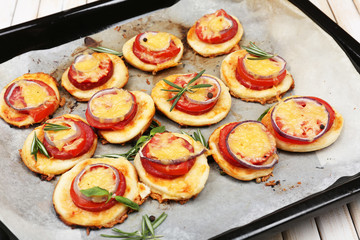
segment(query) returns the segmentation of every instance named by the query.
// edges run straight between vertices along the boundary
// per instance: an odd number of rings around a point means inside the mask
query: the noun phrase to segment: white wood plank
[[[63,10],[66,10],[76,7],[86,4],[86,0],[64,0],[63,5]]]
[[[360,42],[360,15],[353,1],[354,0],[344,0],[340,1],[336,0],[328,0],[330,6],[337,22],[340,26],[359,42]]]
[[[1,7],[0,10],[0,29],[5,28],[11,26],[12,21],[14,14],[15,9],[17,1],[15,0],[0,0]]]
[[[318,8],[323,12],[330,18],[334,21],[335,21],[335,18],[327,1],[328,0],[310,0],[310,2],[311,2]]]
[[[358,12],[359,14],[360,12],[360,0],[353,0],[354,4],[355,5]]]
[[[38,8],[39,10],[39,4],[40,0],[17,0],[17,3],[14,16],[12,21],[12,25],[18,24],[21,23],[32,20],[37,18]]]
[[[87,0],[87,3],[90,3],[98,1],[99,0]]]
[[[62,11],[63,1],[64,0],[41,0],[40,3],[38,14],[38,18],[41,17],[56,13]]]
[[[359,236],[360,236],[360,199],[358,199],[348,204],[348,206],[354,225],[356,230]]]
[[[289,230],[283,232],[283,236],[284,240],[309,240],[307,239],[315,240],[319,240],[321,239],[317,228],[316,223],[314,218],[309,218],[311,219],[306,219],[298,223],[296,223],[290,226]]]
[[[341,207],[333,210],[329,210],[329,212],[317,218],[316,217],[316,221],[320,235],[322,240],[336,240],[340,239],[353,240],[358,240],[358,237],[350,215],[350,214],[346,205]]]

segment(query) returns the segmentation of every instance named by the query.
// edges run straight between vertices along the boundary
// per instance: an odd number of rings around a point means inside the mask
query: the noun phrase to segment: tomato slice
[[[183,94],[175,106],[176,109],[183,112],[193,115],[200,115],[210,111],[216,104],[218,100],[207,103],[197,104],[198,103],[190,102],[184,95],[186,94]],[[198,74],[196,73],[192,73],[194,74],[184,75],[179,77],[173,82],[176,84],[183,87],[193,78]],[[214,85],[212,86],[214,87],[206,88],[207,92],[212,94],[212,96],[216,96],[217,91],[221,91]],[[169,98],[172,98],[176,94],[171,92],[169,94]],[[172,105],[175,100],[175,99],[171,101]],[[209,98],[206,99],[209,100]]]
[[[232,165],[236,166],[237,167],[243,167],[239,162],[234,159],[228,151],[226,144],[226,139],[228,135],[238,123],[239,122],[235,122],[227,125],[225,127],[220,130],[219,141],[218,145],[219,147],[220,152],[224,159]]]
[[[20,113],[26,114],[31,116],[35,122],[40,122],[46,118],[56,110],[57,106],[57,97],[55,91],[47,84],[41,81],[32,79],[22,79],[25,81],[34,82],[42,87],[46,90],[47,94],[50,98],[38,106],[30,109],[26,109],[27,104],[23,95],[23,91],[22,87],[18,86],[14,87],[17,83],[15,82],[8,87],[5,92],[4,97],[5,101],[9,107]],[[21,104],[24,110],[18,110],[11,106],[16,103]]]
[[[77,88],[83,90],[89,90],[103,85],[112,77],[114,68],[113,63],[109,56],[105,54],[95,53],[90,55],[99,61],[99,65],[95,68],[91,70],[87,71],[81,71],[77,70],[74,62],[70,67],[68,73],[68,78],[71,83]],[[77,57],[86,56],[87,55],[81,55]]]
[[[200,40],[207,43],[213,44],[217,44],[226,42],[233,38],[236,34],[238,30],[238,24],[236,20],[225,12],[222,8],[214,13],[205,15],[196,22],[195,28],[195,32]],[[225,21],[231,22],[230,26],[220,29],[222,30],[216,29],[211,28],[211,22],[215,21],[219,21],[219,23]]]
[[[87,108],[85,115],[88,122],[92,127],[103,130],[120,130],[126,127],[126,125],[130,123],[134,118],[136,116],[138,105],[137,107],[136,97],[130,91],[130,93],[134,98],[134,106],[130,114],[128,114],[126,118],[123,120],[119,122],[111,123],[103,123],[93,118],[89,112],[90,110]]]
[[[329,120],[328,127],[325,133],[330,129],[334,122],[335,118],[335,112],[331,106],[324,100],[316,97],[308,96],[306,97],[312,99],[313,99],[324,105],[327,110],[329,113]],[[281,135],[276,131],[274,131],[276,138],[284,142],[295,144],[301,144],[303,145],[310,144],[316,141],[318,139],[316,139],[312,141],[301,141],[287,138]],[[277,124],[279,124],[278,122]]]
[[[106,210],[110,208],[116,204],[118,202],[114,199],[112,199],[108,202],[101,202],[99,203],[93,202],[83,198],[77,194],[76,193],[73,187],[75,179],[75,177],[71,185],[70,191],[70,195],[74,204],[78,207],[84,210],[94,212],[98,212]],[[126,180],[123,174],[122,173],[116,169],[116,171],[118,171],[120,180],[118,188],[115,192],[114,194],[118,196],[122,196],[125,192],[126,188]]]
[[[279,84],[283,81],[287,74],[286,70],[284,71],[279,75],[273,78],[256,78],[251,75],[245,70],[242,62],[243,62],[244,58],[243,57],[238,59],[238,61],[235,74],[236,78],[241,84],[247,88],[255,90],[263,90],[271,88]]]
[[[174,179],[178,177],[182,176],[189,172],[196,160],[196,158],[191,159],[185,162],[177,164],[164,165],[157,163],[152,162],[144,158],[141,158],[141,161],[142,165],[146,171],[147,172],[152,175],[156,177],[167,179]]]
[[[63,148],[60,151],[59,149],[55,147],[50,145],[44,137],[44,139],[43,143],[50,156],[55,158],[58,159],[65,160],[77,157],[82,155],[86,153],[91,147],[96,136],[91,127],[82,121],[74,121],[73,119],[65,118],[67,120],[73,121],[79,128],[81,132],[80,136],[77,138],[65,144]],[[67,149],[69,150],[64,150]]]
[[[168,61],[177,56],[181,49],[175,45],[175,43],[172,39],[169,46],[167,49],[160,51],[152,51],[148,49],[140,43],[140,39],[143,33],[136,35],[136,37],[133,46],[133,52],[137,58],[139,58],[142,62],[154,65],[160,64]]]

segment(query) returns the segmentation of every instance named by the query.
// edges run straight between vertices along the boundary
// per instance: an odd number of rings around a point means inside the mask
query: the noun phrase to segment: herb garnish
[[[50,157],[45,147],[41,141],[37,138],[36,133],[37,132],[34,132],[34,136],[33,141],[32,140],[30,151],[31,149],[31,155],[34,155],[35,161],[37,161],[37,154],[39,150],[42,154],[44,154],[47,158],[51,158]]]
[[[100,187],[96,186],[88,189],[82,190],[79,191],[87,197],[100,196],[107,196],[107,202],[110,201],[111,198],[113,198],[117,201],[137,211],[139,210],[139,205],[136,203],[125,197],[119,196],[113,196],[113,193],[111,193],[105,189],[104,189]]]
[[[268,113],[271,108],[270,106],[269,108],[268,108],[261,114],[257,120],[257,121],[261,121],[266,114]]]
[[[210,87],[213,85],[209,84],[201,84],[189,86],[191,84],[199,78],[201,77],[201,75],[206,71],[204,70],[199,73],[192,79],[183,87],[179,86],[172,82],[165,79],[162,80],[167,84],[171,86],[176,89],[160,89],[163,91],[173,92],[177,92],[177,94],[173,97],[167,100],[167,101],[171,101],[175,99],[170,109],[170,113],[171,112],[181,97],[185,92],[189,92],[192,93],[194,92],[193,89]]]
[[[158,127],[152,128],[149,134],[150,135],[143,135],[138,139],[136,143],[128,152],[121,154],[113,154],[97,155],[94,157],[104,157],[115,158],[124,157],[129,160],[134,160],[135,156],[140,149],[143,144],[149,140],[157,133],[161,133],[165,131],[165,126],[160,126],[155,122],[154,121],[150,127],[155,126],[157,125]]]
[[[197,129],[197,131],[193,133],[193,135],[187,133],[181,130],[181,133],[184,134],[185,134],[191,137],[196,141],[198,141],[204,146],[207,148],[209,148],[208,144],[201,132],[200,129]]]
[[[109,48],[98,46],[100,47],[87,47],[90,49],[96,52],[105,53],[107,53],[119,56],[119,57],[123,56],[123,53],[113,50]]]
[[[52,123],[45,123],[44,131],[58,131],[70,129],[71,127],[66,126]]]
[[[141,232],[137,231],[133,232],[126,232],[116,228],[113,228],[112,231],[113,231],[119,234],[120,235],[111,235],[101,234],[102,237],[115,238],[120,238],[136,240],[147,239],[157,239],[162,237],[164,236],[155,235],[155,229],[166,219],[168,215],[164,213],[162,213],[157,219],[152,222],[151,221],[147,214],[143,215],[142,217],[141,228]]]
[[[255,58],[248,58],[246,59],[253,60],[261,60],[273,58],[275,55],[268,53],[261,49],[252,42],[250,42],[250,47],[242,46],[247,52],[257,57]]]

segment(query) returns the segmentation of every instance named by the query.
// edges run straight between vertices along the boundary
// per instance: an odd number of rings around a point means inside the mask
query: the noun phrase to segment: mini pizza
[[[140,135],[149,127],[155,114],[155,107],[152,98],[146,93],[139,91],[128,91],[123,89],[113,88],[100,91],[93,96],[88,103],[88,106],[85,114],[86,118],[90,125],[98,130],[98,133],[106,142],[118,144],[127,142]]]
[[[150,192],[148,187],[143,184],[138,182],[138,177],[135,169],[131,163],[121,156],[120,158],[115,159],[105,158],[87,159],[80,162],[69,171],[63,174],[60,178],[55,188],[53,195],[53,203],[55,210],[62,221],[69,226],[80,226],[92,228],[112,227],[116,224],[121,223],[128,217],[128,213],[134,211],[124,204],[117,201],[115,196],[119,196],[127,199],[139,205],[145,201]],[[84,194],[84,191],[93,188],[100,188],[110,193],[112,199],[108,200],[108,195],[101,195],[91,196]]]
[[[50,180],[55,176],[63,173],[72,168],[75,164],[84,159],[89,158],[94,154],[97,144],[97,137],[96,135],[86,121],[77,115],[70,114],[67,114],[48,120],[45,124],[38,127],[33,130],[26,139],[22,149],[19,150],[21,158],[25,165],[33,172],[41,174],[45,180]],[[46,152],[45,155],[43,149],[45,148]]]
[[[147,72],[151,72],[154,74],[159,71],[165,69],[176,66],[180,64],[180,60],[183,54],[183,45],[180,39],[173,35],[169,33],[163,32],[152,32],[147,32],[141,33],[127,41],[123,46],[123,55],[127,62],[137,68]]]
[[[151,95],[158,110],[159,110],[170,119],[181,125],[188,126],[204,126],[214,124],[225,118],[230,110],[231,106],[231,97],[228,89],[222,81],[212,75],[203,74],[199,77],[200,74],[192,73],[194,74],[178,74],[169,76],[164,80],[158,82],[152,90]],[[177,101],[176,97],[177,91],[187,86],[191,91],[185,91]],[[205,87],[197,88],[200,86],[207,86]],[[178,86],[175,89],[174,84]]]
[[[327,147],[336,141],[340,134],[343,126],[343,117],[336,111],[325,101],[319,98],[310,96],[291,96],[281,101],[271,108],[265,116],[263,117],[262,122],[276,138],[276,143],[278,148],[286,151],[297,152],[306,152],[318,150]]]
[[[231,95],[244,101],[253,102],[258,102],[262,104],[275,102],[288,91],[294,88],[294,81],[290,73],[287,72],[286,67],[286,62],[281,57],[277,56],[268,59],[264,59],[251,55],[245,50],[238,50],[228,55],[223,61],[221,67],[221,78],[228,87],[229,87]]]
[[[36,73],[32,74],[25,74],[17,78],[5,86],[0,95],[0,117],[10,124],[17,127],[27,127],[32,124],[41,122],[45,120],[56,111],[60,103],[60,97],[56,80],[48,74],[42,73]]]
[[[239,180],[248,181],[271,174],[278,159],[275,139],[262,123],[255,121],[245,121],[241,122],[235,122],[222,125],[213,132],[209,139],[209,145],[211,153],[214,159],[225,173]]]
[[[239,48],[238,44],[241,39],[243,34],[243,30],[242,26],[237,18],[228,14],[221,8],[214,13],[205,15],[201,18],[192,26],[188,32],[187,36],[187,40],[188,44],[192,47],[194,51],[201,55],[205,57],[214,57],[220,55],[227,54],[232,51],[240,49]]]
[[[171,200],[177,201],[182,204],[186,202],[191,198],[195,197],[203,190],[209,174],[209,168],[204,147],[201,143],[194,140],[189,135],[167,132],[155,134],[153,138],[144,145],[134,159],[134,164],[139,175],[140,181],[150,187],[151,192],[150,196],[160,202]]]
[[[86,53],[77,56],[72,64],[62,75],[62,86],[73,96],[79,101],[88,101],[94,94],[100,90],[115,87],[122,88],[128,81],[129,75],[128,70],[121,58],[115,55],[106,53],[95,53],[91,54]]]

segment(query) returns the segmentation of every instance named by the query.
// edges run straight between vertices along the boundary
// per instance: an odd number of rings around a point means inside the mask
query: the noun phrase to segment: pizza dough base
[[[220,121],[226,117],[230,110],[231,106],[231,97],[228,89],[222,81],[215,77],[207,74],[202,75],[207,76],[213,77],[217,79],[221,87],[221,93],[219,97],[218,101],[214,107],[210,111],[200,115],[192,115],[181,111],[174,108],[171,112],[169,111],[171,107],[172,103],[170,101],[166,101],[169,99],[168,95],[169,93],[160,89],[165,89],[169,86],[162,80],[158,82],[152,90],[151,95],[154,100],[156,107],[166,116],[170,119],[176,122],[182,126],[205,126],[214,124]],[[176,78],[183,74],[172,75],[164,78],[172,82],[174,82]]]
[[[127,142],[138,136],[143,134],[150,125],[155,114],[155,108],[154,103],[151,97],[147,94],[143,92],[139,91],[130,91],[135,95],[137,104],[138,104],[137,112],[134,118],[131,122],[126,125],[126,127],[120,130],[98,130],[99,135],[108,142],[111,143],[119,144]]]
[[[74,86],[70,81],[68,77],[68,74],[70,67],[68,67],[62,76],[62,80],[61,85],[73,96],[79,101],[89,101],[92,96],[97,92],[101,90],[115,87],[120,88],[124,87],[128,83],[129,74],[128,70],[125,64],[121,58],[117,56],[112,54],[102,53],[93,53],[96,54],[105,54],[109,56],[113,63],[113,74],[111,78],[104,84],[98,87],[88,90],[82,90]]]
[[[146,200],[150,192],[148,187],[138,182],[138,177],[135,169],[129,161],[122,157],[116,159],[106,158],[87,159],[80,162],[69,171],[63,174],[60,178],[55,188],[53,195],[53,204],[56,212],[64,223],[70,226],[76,225],[81,226],[95,228],[107,227],[108,228],[113,226],[116,224],[121,223],[127,218],[127,214],[133,210],[120,203],[117,203],[112,207],[106,210],[99,212],[90,212],[77,207],[73,202],[70,193],[71,184],[73,180],[81,171],[84,167],[91,164],[100,163],[108,164],[116,168],[123,173],[126,180],[126,190],[123,196],[135,202],[140,205]]]
[[[211,135],[209,139],[209,147],[212,155],[214,159],[218,164],[221,169],[227,174],[237,179],[244,181],[249,181],[257,178],[266,176],[272,173],[274,166],[273,168],[257,170],[248,168],[237,167],[231,164],[223,158],[223,157],[219,149],[218,143],[221,129],[231,123],[228,123],[217,128]],[[274,157],[278,157],[276,153],[269,159],[273,159]]]
[[[136,37],[137,36],[135,36],[126,42],[123,46],[123,55],[126,61],[133,66],[143,71],[150,72],[154,74],[159,71],[165,69],[176,66],[180,64],[180,60],[182,57],[184,48],[182,43],[180,39],[175,36],[171,34],[171,39],[172,39],[177,47],[181,49],[177,56],[170,60],[163,63],[158,64],[154,65],[155,64],[149,64],[142,61],[133,53],[133,45],[135,41]]]
[[[187,34],[187,38],[188,44],[192,47],[195,52],[204,57],[214,57],[219,55],[223,55],[228,53],[240,47],[236,44],[238,44],[242,37],[244,31],[242,26],[238,19],[236,17],[232,16],[237,22],[238,24],[238,30],[235,36],[231,39],[223,43],[216,44],[212,44],[201,41],[198,37],[195,31],[195,24],[190,28]]]
[[[139,152],[134,159],[134,165],[139,175],[140,181],[150,187],[151,192],[150,196],[157,200],[161,203],[165,201],[172,200],[177,201],[183,204],[183,203],[187,202],[190,198],[195,197],[201,192],[204,187],[208,177],[209,173],[209,166],[205,154],[200,155],[196,160],[195,163],[188,173],[184,175],[174,179],[164,179],[155,177],[148,173],[146,171],[143,167],[141,162]],[[190,137],[186,135],[177,133],[172,133],[176,136],[181,137],[189,141],[194,148],[194,152],[199,152],[204,148],[202,144],[194,140]],[[145,142],[144,146],[147,144]],[[142,151],[142,148],[139,150]]]
[[[236,78],[236,68],[238,60],[238,57],[242,57],[246,55],[246,50],[240,50],[232,53],[227,56],[223,61],[221,67],[221,78],[228,87],[229,87],[231,95],[244,101],[253,102],[258,102],[262,104],[277,102],[286,92],[294,88],[294,81],[291,75],[287,71],[287,74],[283,81],[278,85],[268,89],[262,90],[254,90],[247,88],[240,83]]]
[[[328,146],[335,142],[339,136],[344,123],[343,117],[339,113],[335,111],[335,118],[332,127],[323,135],[317,139],[313,142],[308,144],[300,144],[288,143],[278,139],[275,134],[275,131],[271,123],[271,118],[270,116],[273,108],[271,108],[267,114],[263,118],[261,122],[263,123],[274,136],[276,140],[276,144],[279,149],[292,152],[307,152],[319,150]]]
[[[64,160],[52,158],[48,158],[44,155],[39,152],[37,153],[37,162],[32,154],[31,156],[31,146],[34,136],[34,132],[40,140],[44,138],[44,132],[41,125],[32,131],[28,136],[25,141],[23,147],[19,152],[22,160],[27,167],[33,172],[41,174],[44,179],[49,181],[54,178],[55,175],[58,175],[63,173],[70,169],[81,160],[89,158],[93,155],[96,149],[97,145],[97,139],[96,135],[92,145],[88,152],[82,155],[75,158]],[[73,114],[66,114],[62,117],[70,118],[76,120],[80,120],[88,124],[85,119]]]
[[[41,81],[45,83],[51,87],[54,91],[56,95],[57,99],[57,105],[54,111],[55,112],[59,106],[60,102],[60,97],[59,92],[57,86],[58,85],[56,79],[45,73],[39,72],[40,73],[29,74],[25,74],[15,79],[8,84],[3,89],[0,94],[0,117],[5,121],[11,125],[18,127],[24,128],[29,126],[35,123],[34,119],[29,115],[22,113],[18,112],[7,105],[4,99],[4,95],[8,87],[13,83],[20,80],[25,79],[32,79]],[[18,117],[22,117],[27,116],[24,120],[20,121],[14,121],[14,118]],[[48,119],[47,117],[40,122],[44,121]]]

